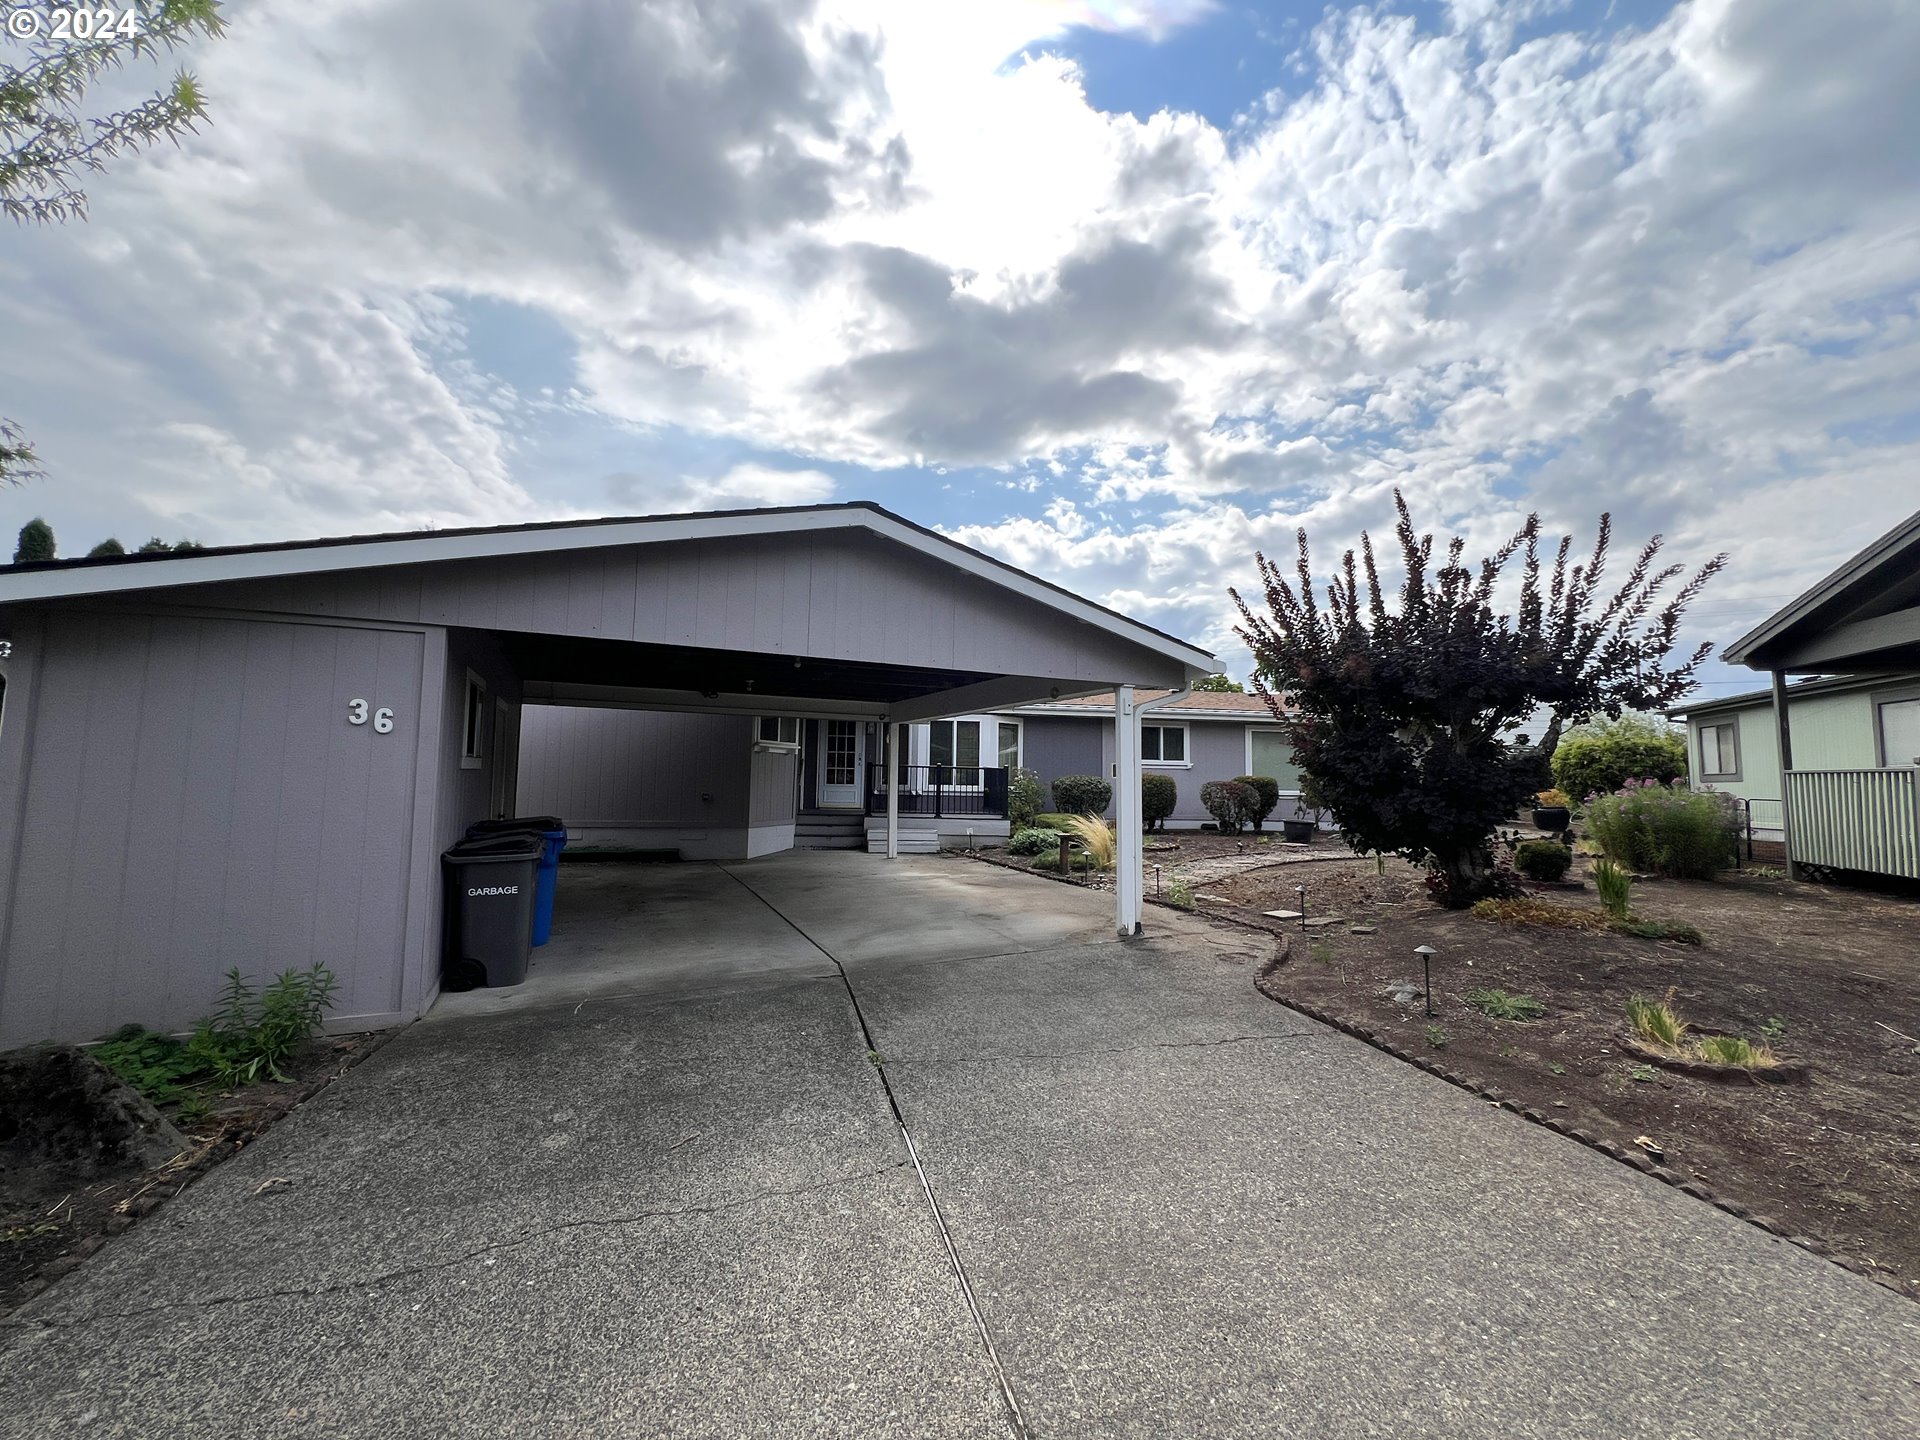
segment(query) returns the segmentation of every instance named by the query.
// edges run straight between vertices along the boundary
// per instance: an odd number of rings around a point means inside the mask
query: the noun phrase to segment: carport
[[[1213,665],[1209,654],[866,503],[389,535],[15,566],[0,575],[0,636],[12,644],[0,755],[0,1045],[97,1035],[129,1020],[176,1027],[203,1013],[229,965],[256,979],[321,961],[340,977],[337,1025],[377,1025],[419,1016],[438,993],[442,851],[472,822],[513,808],[515,737],[522,702],[756,717],[861,717],[897,738],[902,724],[993,707],[1114,690],[1121,721],[1116,783],[1121,842],[1114,925],[1129,936],[1141,920],[1137,686],[1184,688]],[[730,760],[747,771],[737,817],[745,855],[777,848],[792,822],[791,756],[758,746]]]

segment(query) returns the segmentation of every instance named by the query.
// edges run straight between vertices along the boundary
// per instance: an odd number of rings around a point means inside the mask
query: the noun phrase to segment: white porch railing
[[[1920,879],[1920,770],[1909,768],[1797,770],[1787,772],[1789,846],[1793,859],[1799,863]]]

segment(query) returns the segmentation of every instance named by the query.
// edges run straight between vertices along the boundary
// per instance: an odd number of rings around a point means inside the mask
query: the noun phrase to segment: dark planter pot
[[[1556,833],[1564,832],[1570,826],[1571,818],[1570,808],[1563,806],[1535,807],[1532,812],[1532,820],[1536,829]]]
[[[1313,821],[1288,819],[1282,822],[1285,841],[1292,843],[1310,843],[1315,836],[1316,826]]]

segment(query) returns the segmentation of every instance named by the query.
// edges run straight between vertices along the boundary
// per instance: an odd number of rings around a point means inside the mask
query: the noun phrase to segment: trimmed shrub
[[[1056,810],[1071,814],[1103,815],[1112,801],[1112,787],[1109,781],[1098,776],[1070,775],[1061,777],[1052,782],[1051,791]]]
[[[1249,821],[1258,802],[1252,787],[1235,780],[1206,782],[1201,788],[1201,803],[1215,819],[1221,833],[1236,833]]]
[[[1260,831],[1263,823],[1277,805],[1279,797],[1279,786],[1275,777],[1244,775],[1236,778],[1236,783],[1249,787],[1254,793],[1254,803],[1248,818],[1254,831]]]
[[[1157,773],[1147,773],[1142,775],[1142,816],[1145,829],[1164,828],[1164,822],[1172,814],[1178,803],[1178,789],[1173,777]]]
[[[1033,826],[1044,796],[1038,774],[1030,768],[1020,767],[1010,771],[1008,779],[1008,816],[1011,828],[1015,831]]]
[[[1595,722],[1571,728],[1556,748],[1551,763],[1554,783],[1581,804],[1590,797],[1619,791],[1630,779],[1647,777],[1667,784],[1688,774],[1687,744],[1684,731],[1648,718],[1628,714],[1617,721]]]
[[[1668,786],[1652,779],[1631,781],[1616,793],[1592,798],[1586,811],[1589,830],[1608,858],[1630,870],[1652,872],[1674,878],[1708,878],[1732,864],[1741,827],[1737,803],[1723,792],[1691,790],[1683,780]]]
[[[1064,833],[1070,829],[1070,822],[1079,817],[1072,814],[1057,812],[1040,812],[1034,816],[1033,823],[1036,827],[1052,829]]]
[[[1060,831],[1048,828],[1029,827],[1017,830],[1010,839],[1007,848],[1008,854],[1016,856],[1033,856],[1057,853],[1062,835]]]
[[[1558,881],[1567,873],[1572,861],[1572,853],[1569,848],[1553,841],[1531,840],[1517,845],[1514,858],[1515,868],[1529,878],[1540,881]]]

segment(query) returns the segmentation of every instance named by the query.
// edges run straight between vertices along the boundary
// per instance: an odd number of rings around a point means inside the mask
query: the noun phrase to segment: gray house
[[[1272,777],[1280,784],[1281,800],[1267,823],[1275,824],[1303,813],[1299,803],[1300,772],[1271,712],[1257,695],[1199,691],[1177,695],[1143,721],[1141,769],[1174,779],[1179,799],[1166,827],[1192,829],[1213,821],[1200,800],[1204,783],[1252,774]],[[1116,776],[1115,729],[1111,694],[1037,703],[1004,711],[999,718],[1016,719],[1021,723],[1023,763],[1037,772],[1046,788],[1063,775]],[[1142,692],[1142,702],[1162,698],[1165,692]]]
[[[0,570],[0,639],[11,647],[0,727],[0,1048],[47,1038],[88,1038],[127,1021],[181,1026],[205,1011],[229,965],[257,979],[322,960],[339,975],[336,1021],[364,1027],[418,1016],[438,994],[442,899],[439,855],[472,821],[515,809],[526,706],[675,714],[659,733],[675,768],[641,808],[689,851],[753,854],[790,845],[799,820],[802,721],[830,732],[819,780],[839,793],[862,782],[858,742],[898,753],[901,727],[956,714],[1112,690],[1122,716],[1121,769],[1138,763],[1134,686],[1181,687],[1214,668],[1211,655],[870,505],[854,504],[405,534],[19,565]],[[601,791],[629,782],[567,759],[559,730],[529,761],[586,814]],[[877,754],[891,854],[920,821],[919,798]],[[1115,926],[1130,935],[1141,918],[1138,838],[1121,850]]]

